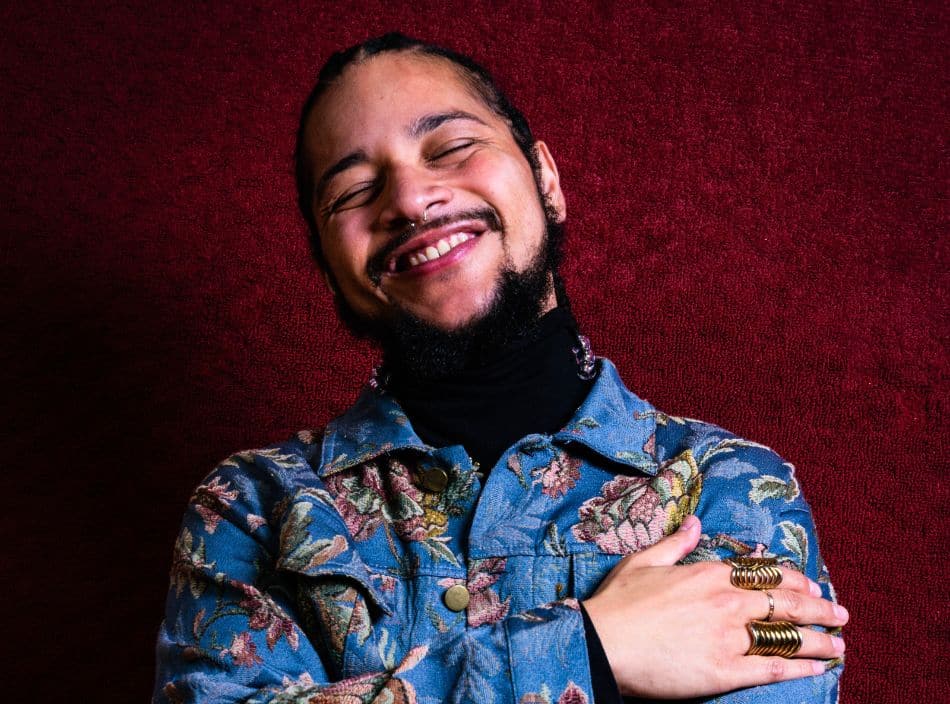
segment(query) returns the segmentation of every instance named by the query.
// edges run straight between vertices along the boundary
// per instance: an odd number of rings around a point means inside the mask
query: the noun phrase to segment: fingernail
[[[809,584],[810,592],[812,596],[820,597],[822,594],[821,590],[817,583],[813,581],[809,580]]]
[[[685,532],[688,531],[694,527],[698,521],[698,520],[694,515],[690,514],[683,521],[680,526],[680,530]]]
[[[813,661],[812,666],[813,674],[817,675],[825,672],[825,666],[823,662],[819,661]]]
[[[849,614],[845,607],[836,604],[833,608],[834,613],[837,619],[843,622],[847,621],[849,617]]]
[[[833,644],[834,650],[836,655],[840,655],[844,653],[845,649],[845,644],[843,639],[836,637],[832,637]]]

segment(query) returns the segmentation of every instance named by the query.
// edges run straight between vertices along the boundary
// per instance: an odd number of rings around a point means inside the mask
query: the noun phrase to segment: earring
[[[573,348],[575,359],[578,365],[578,377],[584,380],[588,380],[592,379],[596,376],[595,369],[596,358],[592,351],[589,340],[586,336],[577,332],[577,337],[579,344],[579,348]]]

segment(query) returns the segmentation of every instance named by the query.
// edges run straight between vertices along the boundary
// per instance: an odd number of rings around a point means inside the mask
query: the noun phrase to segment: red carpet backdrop
[[[615,360],[631,388],[664,410],[709,420],[775,448],[794,464],[814,510],[838,594],[853,614],[842,700],[845,704],[943,702],[950,698],[946,590],[948,303],[947,190],[948,5],[938,2],[557,2],[277,3],[6,3],[2,16],[2,320],[4,537],[4,667],[12,686],[33,701],[143,702],[151,691],[154,637],[162,612],[171,548],[189,492],[214,463],[235,450],[280,440],[299,428],[318,427],[352,402],[376,355],[347,337],[335,319],[328,292],[308,257],[304,228],[295,210],[290,161],[297,113],[322,61],[335,49],[394,28],[469,52],[494,70],[558,160],[570,211],[565,276],[580,321],[599,353]]]

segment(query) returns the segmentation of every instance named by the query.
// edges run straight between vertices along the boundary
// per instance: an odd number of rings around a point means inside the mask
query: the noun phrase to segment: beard
[[[491,301],[485,310],[461,327],[451,330],[444,330],[400,307],[385,319],[371,319],[357,314],[338,292],[334,299],[339,317],[351,333],[358,337],[372,340],[382,348],[385,369],[406,379],[438,380],[484,364],[517,341],[530,336],[535,329],[553,287],[560,305],[566,305],[567,301],[558,273],[564,229],[553,208],[545,203],[545,232],[537,253],[525,269],[519,273],[507,265],[499,274]]]

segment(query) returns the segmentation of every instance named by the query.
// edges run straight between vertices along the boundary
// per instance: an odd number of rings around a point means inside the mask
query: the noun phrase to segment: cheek
[[[336,281],[345,291],[351,285],[365,278],[366,264],[369,256],[368,243],[365,237],[360,237],[344,228],[333,228],[321,236],[321,245],[324,257]]]
[[[467,171],[468,176],[481,184],[483,197],[498,211],[506,232],[506,246],[516,265],[531,259],[543,237],[544,227],[544,217],[533,172],[519,151],[517,157],[508,155],[503,158],[489,158],[473,159]]]

